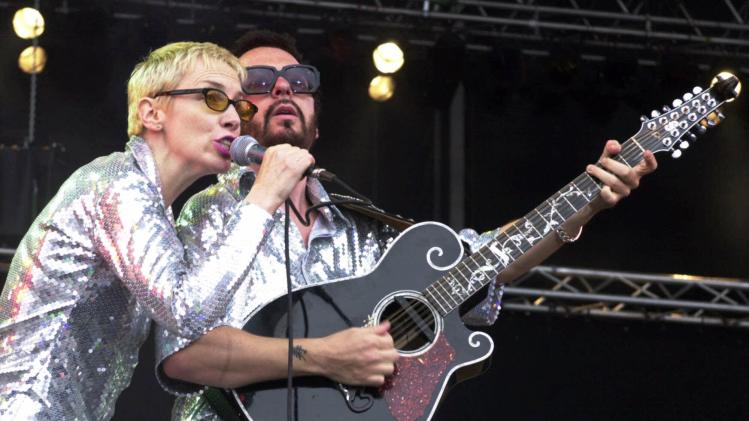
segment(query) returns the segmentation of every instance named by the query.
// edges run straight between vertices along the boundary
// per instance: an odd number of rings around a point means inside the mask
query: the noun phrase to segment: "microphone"
[[[243,135],[235,139],[230,146],[230,154],[232,161],[239,165],[245,166],[251,164],[261,164],[265,153],[265,148],[259,144],[257,140],[253,137],[248,135]],[[304,176],[320,179],[326,181],[331,181],[336,175],[322,168],[316,168],[313,164],[305,171]]]

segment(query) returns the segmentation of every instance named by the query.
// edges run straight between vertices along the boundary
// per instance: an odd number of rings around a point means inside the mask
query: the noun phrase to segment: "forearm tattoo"
[[[295,345],[292,350],[292,353],[295,358],[302,361],[306,360],[305,356],[307,352],[306,348],[305,350],[301,345]]]

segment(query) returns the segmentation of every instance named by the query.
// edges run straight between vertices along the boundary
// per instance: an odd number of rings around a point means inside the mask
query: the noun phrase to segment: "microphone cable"
[[[293,404],[294,400],[293,381],[293,360],[294,350],[292,326],[293,328],[292,317],[293,306],[292,285],[290,273],[290,260],[289,241],[290,219],[289,210],[293,211],[300,223],[306,227],[309,227],[311,223],[310,218],[311,213],[317,209],[324,207],[347,204],[355,204],[365,206],[373,206],[372,201],[352,188],[334,174],[327,171],[328,176],[322,180],[333,182],[349,192],[355,198],[352,200],[333,200],[316,204],[309,207],[303,218],[290,199],[285,199],[284,234],[284,250],[287,292],[287,335],[288,339],[287,382],[287,421],[293,421]]]

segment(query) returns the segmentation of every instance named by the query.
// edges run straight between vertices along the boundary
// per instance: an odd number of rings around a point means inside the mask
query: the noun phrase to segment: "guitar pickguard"
[[[384,397],[387,402],[389,411],[396,420],[401,421],[420,419],[424,416],[433,395],[451,362],[456,358],[455,350],[449,343],[443,334],[438,339],[427,352],[422,355],[415,357],[402,358],[397,362],[394,374],[388,378],[385,385],[381,388]]]

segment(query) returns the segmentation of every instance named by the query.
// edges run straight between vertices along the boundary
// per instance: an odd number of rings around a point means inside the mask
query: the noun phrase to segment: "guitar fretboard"
[[[426,288],[425,295],[435,308],[444,316],[454,310],[476,292],[494,279],[503,270],[521,257],[544,238],[549,235],[599,195],[601,190],[601,183],[586,173],[583,173],[522,218],[517,220],[507,229],[496,234],[493,239],[459,263],[442,277]],[[622,150],[614,159],[633,167],[643,159],[644,149],[635,137],[622,144]]]
[[[424,294],[434,307],[444,316],[451,312],[489,282],[493,281],[500,272],[517,260],[544,238],[549,235],[599,195],[602,187],[601,183],[587,174],[583,173],[522,218],[516,221],[506,230],[497,233],[493,239],[459,263],[439,279],[426,288]],[[703,130],[710,124],[711,116],[722,104],[735,98],[740,90],[738,80],[732,75],[722,73],[716,77],[719,81],[705,91],[698,87],[673,103],[673,109],[665,108],[663,114],[654,111],[651,119],[644,118],[641,130],[624,143],[620,152],[614,159],[632,168],[642,161],[645,150],[656,152],[672,151],[675,158],[690,144],[682,139],[694,125]],[[697,126],[704,121],[702,127]]]

